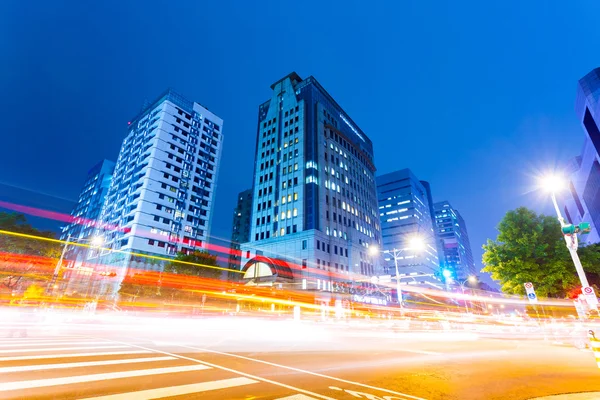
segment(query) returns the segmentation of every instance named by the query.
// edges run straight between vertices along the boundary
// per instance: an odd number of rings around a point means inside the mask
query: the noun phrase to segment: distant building
[[[229,269],[240,270],[241,256],[240,250],[242,243],[250,242],[250,237],[252,210],[252,200],[253,190],[251,189],[238,193],[236,206],[234,210],[230,251],[229,262]],[[231,278],[239,278],[239,274],[231,274]]]
[[[437,235],[440,241],[442,250],[440,256],[443,268],[449,270],[452,274],[453,279],[460,282],[467,280],[469,276],[476,276],[477,272],[475,266],[468,234],[466,224],[460,213],[450,205],[448,201],[434,203],[435,220]]]
[[[242,268],[247,278],[256,281],[294,281],[303,289],[331,290],[336,286],[335,282],[355,280],[354,275],[372,276],[377,274],[375,259],[368,252],[369,245],[379,245],[380,230],[378,217],[372,142],[313,76],[303,79],[294,72],[272,84],[272,98],[259,107],[258,118],[253,201],[250,242],[242,246]]]
[[[112,179],[115,163],[108,160],[103,160],[95,165],[88,171],[86,180],[80,194],[76,205],[71,213],[74,222],[62,228],[61,240],[69,240],[73,242],[88,242],[94,237],[98,221],[100,220],[102,208]],[[65,258],[71,265],[79,264],[86,259],[87,248],[76,246],[69,246],[65,254]]]
[[[62,228],[61,240],[76,244],[67,245],[65,253],[65,264],[69,267],[64,273],[62,281],[67,292],[86,292],[89,288],[89,283],[94,271],[94,266],[85,263],[89,253],[89,247],[74,245],[79,244],[88,245],[92,244],[101,216],[102,208],[112,179],[115,163],[104,159],[89,170],[83,187],[81,191],[76,205],[71,213],[73,219],[72,223]]]
[[[391,253],[395,250],[399,252],[397,260],[400,274],[407,277],[411,277],[409,284],[427,284],[439,286],[440,263],[438,253],[438,241],[434,230],[432,197],[429,184],[424,181],[420,181],[408,168],[376,177],[379,206],[379,216],[381,221],[382,243],[384,254],[385,266],[387,274],[395,275],[394,258]],[[421,251],[415,251],[411,248],[410,241],[416,238],[424,242],[426,247]]]
[[[570,223],[577,224],[581,222],[589,222],[593,228],[590,233],[581,237],[583,243],[596,243],[600,242],[600,135],[600,68],[596,68],[581,79],[578,84],[577,90],[576,113],[586,134],[581,155],[573,159],[567,168],[569,175],[568,191],[564,193],[562,197],[564,202],[563,215]]]
[[[103,263],[117,270],[119,278],[123,278],[128,269],[141,270],[162,270],[164,262],[138,254],[173,257],[179,252],[188,252],[206,248],[213,211],[215,191],[223,140],[223,120],[199,104],[188,100],[169,89],[156,100],[146,106],[128,125],[127,134],[123,142],[116,165],[113,178],[102,213],[105,245],[111,251],[103,251],[100,257]]]

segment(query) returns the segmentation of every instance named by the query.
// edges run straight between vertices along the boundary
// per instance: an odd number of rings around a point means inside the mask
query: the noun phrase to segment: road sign
[[[598,305],[598,300],[595,293],[594,289],[591,287],[582,287],[582,292],[585,296],[587,302],[590,306],[594,307]]]
[[[530,303],[537,303],[537,297],[532,283],[530,282],[526,282],[524,285],[526,290],[527,296],[529,300]]]

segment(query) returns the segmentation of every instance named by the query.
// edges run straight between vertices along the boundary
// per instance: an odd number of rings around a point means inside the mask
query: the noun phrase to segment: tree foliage
[[[197,251],[189,254],[179,253],[174,260],[166,265],[164,271],[170,273],[215,279],[220,279],[224,271],[218,267],[217,257],[206,251]]]
[[[33,238],[22,237],[5,234],[0,234],[0,285],[12,290],[26,280],[33,281],[45,279],[51,269],[51,264],[55,263],[61,252],[61,244]],[[41,231],[31,226],[24,215],[16,213],[0,212],[0,230],[50,238],[55,238],[54,232]]]
[[[145,298],[157,298],[161,296],[160,279],[160,275],[155,272],[142,272],[131,275],[127,275],[121,283],[120,286],[119,293],[122,298],[133,301],[140,297]]]
[[[555,218],[537,213],[524,207],[507,212],[497,228],[499,232],[496,240],[488,240],[484,246],[483,263],[485,267],[481,271],[491,273],[492,278],[500,283],[503,292],[511,294],[525,294],[524,282],[533,282],[538,296],[545,296],[564,297],[576,287],[579,283],[575,269],[561,232],[560,225]],[[580,248],[579,253],[582,262],[592,280],[597,279],[600,268],[600,245],[595,245]]]

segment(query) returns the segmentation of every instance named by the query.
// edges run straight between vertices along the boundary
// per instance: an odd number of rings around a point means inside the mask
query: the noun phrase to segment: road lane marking
[[[3,382],[0,388],[0,392],[55,386],[99,381],[126,378],[138,377],[154,375],[196,371],[210,369],[210,367],[203,365],[192,365],[190,366],[170,367],[139,370],[133,370],[117,372],[95,374],[74,376],[26,381],[8,382]]]
[[[51,342],[35,342],[14,344],[0,344],[0,348],[13,347],[21,347],[19,346],[27,347],[46,346],[54,344],[59,345],[82,345],[105,344],[108,342],[104,341],[63,341],[57,342],[59,341],[53,341]]]
[[[337,400],[333,398],[296,387],[272,380],[236,370],[215,364],[189,357],[156,349],[149,348],[144,346],[132,344],[125,342],[115,340],[105,339],[115,343],[129,344],[128,346],[147,350],[154,352],[176,357],[197,363],[206,366],[226,371],[256,380],[293,390],[293,391],[313,396],[317,399],[330,400]],[[424,399],[417,399],[420,400],[426,400]]]
[[[443,355],[443,353],[430,351],[420,350],[401,349],[397,349],[393,348],[389,350],[391,350],[399,352],[405,352],[418,354],[431,355]]]
[[[0,354],[12,353],[33,352],[52,351],[75,350],[84,350],[93,349],[98,350],[105,349],[126,348],[130,348],[130,346],[120,345],[111,345],[109,346],[93,346],[71,347],[58,347],[52,348],[18,349],[4,350],[0,349]]]
[[[35,360],[57,358],[85,357],[102,356],[122,355],[135,354],[144,354],[153,353],[150,351],[135,350],[133,351],[127,351],[105,352],[76,353],[56,354],[41,355],[31,356],[20,356],[4,357],[0,357],[0,362],[11,361],[31,360]]]
[[[107,360],[82,362],[52,364],[32,365],[9,367],[0,367],[0,373],[22,372],[52,369],[58,369],[71,368],[84,367],[108,365],[112,365],[134,363],[175,360],[177,358],[170,356],[165,356],[161,357],[157,357],[135,358],[127,359]]]
[[[337,381],[380,391],[417,400],[427,400],[423,398],[402,393],[383,388],[343,379],[297,368],[282,365],[262,360],[229,353],[183,345],[178,345],[174,343],[170,344],[176,346],[208,353],[218,354],[246,360],[260,363],[276,367],[294,371]]]
[[[259,381],[243,377],[237,377],[228,379],[176,386],[153,389],[110,395],[80,399],[81,400],[140,400],[157,399],[167,397],[178,396],[228,388],[236,387],[259,383]]]

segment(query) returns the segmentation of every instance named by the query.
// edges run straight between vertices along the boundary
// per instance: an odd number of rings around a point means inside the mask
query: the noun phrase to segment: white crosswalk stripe
[[[183,395],[203,392],[240,386],[258,383],[259,381],[244,377],[205,382],[193,384],[176,386],[131,392],[85,399],[82,400],[144,400]]]
[[[233,371],[224,373],[218,365],[204,365],[201,361],[173,354],[122,343],[82,337],[67,338],[61,337],[53,338],[43,338],[0,341],[0,398],[19,399],[37,396],[37,391],[44,391],[51,387],[63,394],[56,397],[72,397],[75,392],[92,400],[146,400],[198,394],[203,397],[211,395],[207,392],[219,391],[212,395],[218,398],[228,398],[226,391],[246,386],[271,385],[267,379]],[[297,393],[275,400],[314,400],[316,398]],[[152,388],[144,387],[137,378],[151,377]],[[197,371],[205,371],[200,374],[189,374]],[[179,378],[175,378],[174,374],[181,374]],[[95,386],[89,384],[101,381]],[[179,379],[175,385],[173,379]],[[88,389],[83,395],[81,391]],[[112,394],[102,395],[107,392]]]
[[[15,344],[17,343],[7,344],[0,344],[0,352],[2,348],[15,347],[24,347],[22,346],[33,347],[46,346],[49,344],[72,345],[85,345],[106,344],[110,343],[106,341],[61,341],[60,342],[54,341],[49,342],[45,341],[43,342],[31,342],[23,343]]]
[[[39,360],[57,358],[87,357],[100,356],[104,356],[138,354],[145,354],[152,353],[151,351],[139,350],[133,351],[127,351],[105,352],[72,353],[62,353],[41,355],[29,356],[22,356],[0,357],[0,362],[14,361],[29,360]]]
[[[153,375],[166,374],[195,371],[210,369],[210,367],[198,364],[186,366],[157,368],[140,370],[132,370],[117,372],[72,376],[66,377],[45,379],[24,381],[11,382],[3,383],[0,387],[0,392],[5,391],[29,389],[44,387],[65,385],[72,384],[126,378],[139,377]]]
[[[125,359],[109,360],[86,362],[65,363],[57,364],[30,365],[13,367],[0,367],[0,373],[21,372],[42,370],[59,369],[84,367],[110,365],[115,365],[131,363],[137,363],[173,360],[178,359],[175,357],[165,356],[163,357],[157,357],[137,358]]]
[[[4,350],[0,349],[0,354],[15,353],[31,352],[50,351],[70,351],[75,350],[106,349],[129,348],[131,346],[121,345],[111,345],[109,346],[95,346],[65,347],[43,348],[39,348],[31,349],[33,348],[22,349],[18,349]]]

